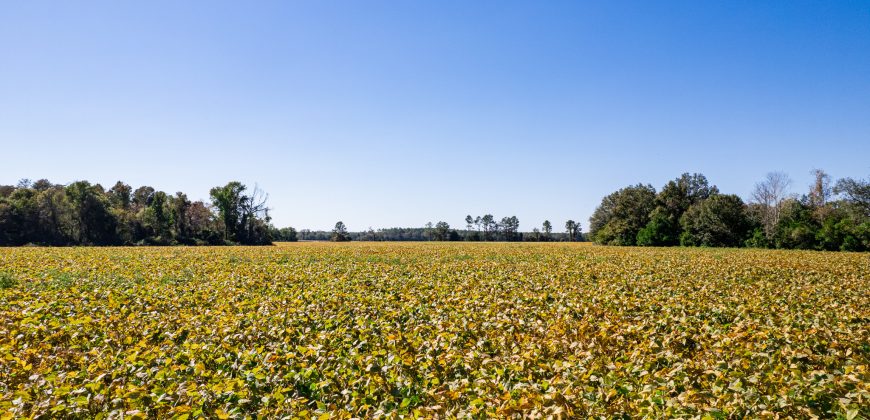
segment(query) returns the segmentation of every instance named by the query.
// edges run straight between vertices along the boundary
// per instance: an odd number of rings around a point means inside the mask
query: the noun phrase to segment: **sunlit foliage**
[[[162,418],[329,417],[600,417],[627,416],[722,418],[792,416],[857,418],[870,416],[870,258],[867,254],[733,249],[618,248],[567,244],[421,244],[301,243],[275,247],[166,248],[0,248],[0,417]]]

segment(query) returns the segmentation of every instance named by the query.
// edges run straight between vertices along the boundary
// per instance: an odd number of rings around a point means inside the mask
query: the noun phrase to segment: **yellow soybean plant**
[[[596,247],[582,244],[300,243],[267,247],[135,248],[0,248],[0,418],[527,418],[691,417],[695,418],[870,417],[870,254],[758,250]]]

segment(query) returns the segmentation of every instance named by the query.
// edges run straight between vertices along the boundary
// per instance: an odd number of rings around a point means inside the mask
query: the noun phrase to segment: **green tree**
[[[114,216],[109,210],[109,204],[101,185],[92,185],[86,181],[80,181],[70,184],[66,189],[66,194],[72,205],[74,216],[77,243],[81,244],[104,245],[115,244],[119,242],[116,236],[116,220]]]
[[[66,245],[72,243],[75,223],[73,218],[74,210],[63,187],[54,185],[45,187],[39,180],[34,185],[34,189],[38,192],[36,198],[38,235],[37,242],[49,245]]]
[[[210,196],[213,204],[218,211],[219,216],[223,223],[224,239],[228,241],[236,240],[239,229],[242,203],[246,187],[238,181],[232,181],[222,187],[215,187],[210,190]]]
[[[222,222],[216,219],[210,208],[203,201],[194,201],[186,210],[186,223],[193,239],[193,243],[198,244],[208,244],[215,245],[224,243],[223,233],[221,231],[220,226]]]
[[[493,232],[496,228],[496,223],[493,215],[489,214],[485,214],[481,219],[480,223],[483,228],[483,237],[484,241],[489,241],[493,239]]]
[[[133,204],[140,208],[144,207],[150,204],[153,197],[155,191],[153,187],[147,186],[141,186],[134,191],[131,200]]]
[[[519,240],[519,219],[515,216],[508,217],[501,218],[500,226],[502,230],[506,241],[514,241]]]
[[[565,224],[566,231],[567,235],[569,241],[573,241],[577,240],[578,235],[580,231],[580,223],[574,221],[569,219]]]
[[[298,241],[297,232],[295,228],[291,227],[284,227],[286,228],[276,229],[275,230],[272,235],[273,239],[277,241],[288,242],[294,242]]]
[[[638,232],[637,237],[637,245],[642,246],[667,246],[679,243],[679,237],[677,236],[681,231],[678,220],[675,220],[673,215],[669,213],[667,209],[663,207],[656,207],[650,215],[650,220],[645,227]]]
[[[40,179],[33,183],[31,187],[35,190],[39,192],[47,191],[47,190],[60,187],[55,185],[46,179]]]
[[[187,213],[192,203],[187,199],[187,195],[181,192],[176,192],[175,197],[169,197],[168,207],[169,211],[169,217],[172,228],[173,235],[179,243],[190,243],[193,235],[193,233],[190,228],[190,220]]]
[[[163,244],[167,244],[171,243],[170,224],[170,216],[167,210],[167,196],[165,192],[156,190],[150,203],[146,208],[144,212],[144,217],[145,225],[150,228],[150,235],[156,243]]]
[[[844,196],[847,203],[852,206],[864,217],[870,218],[870,180],[864,180],[849,178],[845,178],[838,181],[834,189],[835,193]]]
[[[347,229],[345,225],[342,221],[338,221],[335,225],[332,231],[331,240],[335,242],[340,242],[349,241],[350,237]]]
[[[433,236],[436,241],[445,241],[449,239],[450,227],[448,223],[443,221],[440,221],[436,223],[432,232]]]
[[[706,177],[702,174],[696,173],[692,174],[684,173],[679,177],[668,182],[656,196],[655,202],[656,206],[650,215],[650,221],[637,235],[637,244],[647,246],[662,246],[675,245],[679,243],[679,237],[681,233],[680,220],[683,214],[689,207],[718,193],[718,188],[710,185]]]
[[[119,180],[112,188],[107,191],[107,194],[112,207],[123,209],[128,209],[131,205],[133,194],[132,187]]]
[[[36,233],[36,221],[34,220],[37,214],[36,195],[33,190],[25,188],[12,187],[11,193],[0,201],[0,239],[4,245],[21,245],[31,242]]]
[[[211,188],[210,194],[213,204],[217,209],[224,228],[224,240],[253,245],[271,243],[269,210],[266,204],[268,196],[255,186],[251,194],[245,194],[246,186],[237,181],[233,181],[222,187]]]
[[[650,185],[637,184],[638,185],[623,188],[603,198],[602,203],[598,206],[590,219],[590,236],[595,243],[614,245],[635,245],[639,231],[645,227],[649,221],[650,215],[655,206],[655,189]]]
[[[777,248],[790,249],[816,249],[819,245],[817,239],[817,234],[821,227],[814,215],[814,208],[809,202],[805,202],[795,199],[788,199],[783,202],[780,210],[779,221],[775,227],[773,241]]]
[[[542,225],[542,227],[544,235],[545,240],[550,240],[551,238],[552,229],[552,225],[550,221],[549,220],[545,220]]]
[[[746,238],[749,225],[745,212],[745,206],[742,200],[736,195],[724,195],[716,194],[693,205],[682,215],[681,222],[683,232],[680,239],[681,244],[685,246],[731,247],[741,246]]]

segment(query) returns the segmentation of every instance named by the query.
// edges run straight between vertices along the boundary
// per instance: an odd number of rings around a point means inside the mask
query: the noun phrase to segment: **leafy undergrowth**
[[[0,268],[9,285],[0,289],[0,413],[0,417],[130,418],[359,417],[602,417],[627,416],[723,418],[788,416],[858,418],[870,416],[870,257],[866,254],[785,251],[621,248],[561,244],[303,244],[255,248],[0,248]]]

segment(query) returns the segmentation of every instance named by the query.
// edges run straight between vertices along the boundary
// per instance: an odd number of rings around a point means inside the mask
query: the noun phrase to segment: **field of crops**
[[[301,243],[269,247],[187,248],[0,248],[0,414],[0,418],[28,416],[133,418],[142,417],[214,418],[273,417],[535,417],[692,416],[713,418],[782,416],[859,418],[870,416],[870,254],[745,250],[617,248],[572,244]]]

